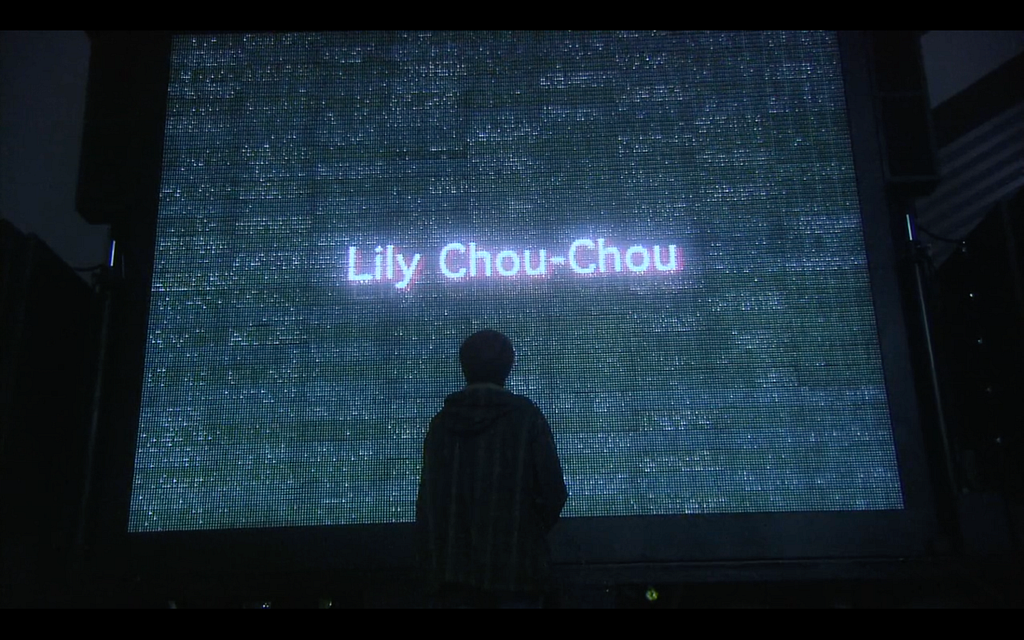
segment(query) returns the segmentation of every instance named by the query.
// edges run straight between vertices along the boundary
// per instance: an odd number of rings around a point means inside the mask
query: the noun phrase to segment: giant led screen
[[[900,509],[904,506],[878,340],[836,34],[829,33],[457,33],[273,34],[175,37],[172,55],[144,376],[129,522],[132,532],[412,522],[425,432],[445,397],[464,385],[456,354],[461,341],[477,329],[496,328],[513,339],[517,361],[507,386],[537,403],[552,426],[570,494],[564,517]]]

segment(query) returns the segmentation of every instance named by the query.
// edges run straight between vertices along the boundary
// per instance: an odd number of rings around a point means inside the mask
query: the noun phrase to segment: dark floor
[[[651,572],[660,576],[651,582],[602,583],[589,574],[585,581],[574,581],[564,567],[560,581],[546,597],[546,608],[1024,608],[1024,561],[1019,557],[991,557],[987,558],[901,561],[828,561],[778,564],[760,563],[684,566],[676,567],[677,580],[666,579],[664,568]],[[53,581],[14,593],[5,588],[4,607],[145,608],[424,608],[430,603],[414,582],[400,576],[379,576],[356,580],[327,576],[179,576],[173,579],[148,579],[93,575],[87,580]]]

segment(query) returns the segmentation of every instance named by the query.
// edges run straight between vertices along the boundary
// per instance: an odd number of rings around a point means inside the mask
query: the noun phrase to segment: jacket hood
[[[447,428],[453,433],[464,435],[474,435],[487,429],[508,413],[521,406],[523,399],[500,386],[487,383],[470,384],[462,390],[449,395],[445,401],[441,414],[446,420]]]

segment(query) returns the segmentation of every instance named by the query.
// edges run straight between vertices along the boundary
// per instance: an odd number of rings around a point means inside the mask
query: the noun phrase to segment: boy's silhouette
[[[556,523],[568,495],[551,430],[540,409],[528,398],[511,393],[503,387],[514,363],[514,350],[508,338],[494,330],[476,332],[463,343],[458,356],[468,386],[448,396],[443,407],[432,420],[424,443],[422,472],[417,503],[417,523],[421,559],[441,606],[497,606],[538,604],[547,575],[549,556],[546,536]]]

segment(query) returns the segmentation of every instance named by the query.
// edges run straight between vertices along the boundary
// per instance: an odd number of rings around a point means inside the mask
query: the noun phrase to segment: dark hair
[[[510,373],[514,362],[515,354],[511,341],[504,334],[491,330],[482,330],[468,337],[463,343],[459,351],[459,358],[464,376],[469,384],[485,382],[503,386]]]

